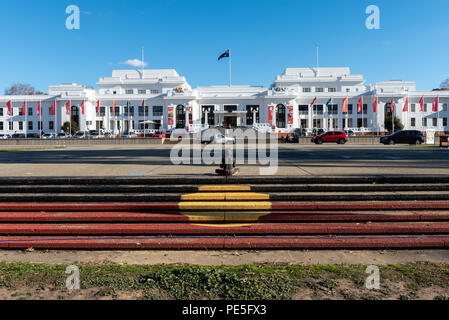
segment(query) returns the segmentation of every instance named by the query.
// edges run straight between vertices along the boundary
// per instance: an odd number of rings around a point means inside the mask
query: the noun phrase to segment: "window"
[[[132,89],[127,89],[126,92],[126,94],[130,94],[129,95],[134,93],[134,90]]]
[[[445,102],[445,104],[443,104],[442,111],[448,111],[448,106]]]
[[[313,108],[313,114],[316,115],[323,115],[324,111],[323,105],[314,105]]]
[[[43,126],[42,125],[42,121],[38,121],[38,130],[42,130]]]
[[[357,121],[357,127],[360,128],[365,127],[363,128],[367,127],[367,120],[369,119],[365,118],[358,118]]]
[[[9,128],[9,130],[12,131],[13,129],[13,122],[9,122],[9,126],[8,124]]]
[[[229,112],[237,111],[237,106],[235,105],[225,105],[224,107],[224,111]]]
[[[247,106],[246,107],[247,111],[246,118],[246,125],[252,125],[255,123],[254,118],[254,113],[256,117],[256,123],[258,123],[260,122],[259,117],[259,105],[249,105]]]
[[[411,112],[414,113],[416,112],[416,104],[411,104]]]
[[[438,118],[432,118],[432,125],[435,127],[439,126],[438,125]]]
[[[28,116],[32,116],[33,114],[33,108],[28,108]]]
[[[0,122],[0,131],[4,131],[4,123],[2,122]]]
[[[110,107],[110,114],[114,116],[120,116],[120,108],[121,107],[117,106],[113,109],[115,110],[111,109],[114,107]]]
[[[349,93],[350,92],[350,88],[346,88],[346,92]]]
[[[145,106],[145,114],[144,112],[144,108],[143,106],[139,106],[138,109],[138,115],[141,117],[148,117],[149,111],[149,107],[147,106]]]
[[[28,123],[28,130],[33,130],[33,123],[34,122],[30,121]]]
[[[181,129],[185,128],[186,118],[185,107],[182,105],[178,105],[176,108],[176,128],[181,128]]]
[[[157,89],[151,89],[150,92],[152,94],[159,94],[159,90]]]
[[[308,115],[309,111],[309,105],[300,105],[298,106],[299,112],[299,114],[302,115]]]
[[[423,104],[423,112],[427,112],[427,104]]]
[[[426,118],[422,118],[422,126],[425,127],[427,126],[427,119]]]
[[[54,130],[54,121],[49,121],[49,130]]]
[[[158,117],[163,115],[163,106],[153,106],[153,117]],[[147,112],[148,114],[148,111]]]
[[[22,114],[22,107],[18,108],[18,115],[20,116],[24,116],[24,114]]]
[[[124,115],[127,116],[134,116],[134,106],[124,106]]]
[[[328,114],[337,115],[338,113],[338,105],[336,104],[331,104],[333,105],[329,105],[328,108]]]
[[[448,124],[448,119],[449,118],[445,117],[443,119],[443,125],[445,128]]]
[[[139,89],[138,92],[138,94],[146,94],[147,90],[143,89]]]
[[[311,88],[303,88],[303,92],[306,93],[310,93],[311,92]]]
[[[23,129],[23,122],[21,121],[19,121],[19,130],[22,131]]]
[[[286,114],[286,108],[284,105],[280,104],[279,103],[276,107],[276,126],[279,128],[285,128],[286,126],[286,120],[285,122]]]
[[[415,127],[416,125],[416,118],[411,118],[411,124],[410,122],[411,127]]]
[[[328,88],[328,92],[334,93],[335,91],[336,93],[336,88]]]
[[[315,88],[315,92],[320,93],[324,92],[324,88],[317,87],[319,88]]]
[[[353,114],[353,105],[352,104],[348,104],[348,114]],[[342,113],[345,114],[347,113]]]
[[[3,116],[4,114],[3,108],[0,108],[0,116]]]
[[[202,116],[201,123],[204,124],[205,124],[206,118],[206,112],[207,114],[207,121],[208,125],[215,125],[215,118],[214,113],[215,107],[212,105],[208,106],[202,106]],[[258,115],[257,116],[258,118]]]

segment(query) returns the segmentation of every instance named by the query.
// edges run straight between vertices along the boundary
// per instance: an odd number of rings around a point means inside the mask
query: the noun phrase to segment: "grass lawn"
[[[274,300],[305,299],[380,300],[386,299],[403,300],[415,299],[440,300],[449,300],[449,265],[427,264],[392,265],[380,267],[380,290],[369,290],[365,288],[365,281],[368,276],[365,272],[367,266],[355,265],[303,266],[264,265],[260,266],[248,265],[235,267],[229,266],[216,266],[212,267],[175,265],[138,266],[130,265],[80,265],[80,290],[66,290],[66,265],[52,265],[21,263],[0,263],[0,299],[148,299],[152,300],[167,299],[205,299],[218,300],[222,299],[253,300],[263,299]]]

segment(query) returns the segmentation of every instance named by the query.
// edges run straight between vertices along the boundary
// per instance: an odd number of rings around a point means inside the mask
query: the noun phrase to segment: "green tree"
[[[385,117],[385,128],[390,132],[392,132],[393,126],[392,119],[392,115],[390,114]],[[394,116],[394,129],[395,131],[399,130],[403,130],[404,126],[401,121],[398,117]]]
[[[61,128],[65,133],[70,134],[70,122],[66,121]],[[71,124],[71,133],[72,135],[78,131],[80,130],[77,124],[77,123],[72,121]]]

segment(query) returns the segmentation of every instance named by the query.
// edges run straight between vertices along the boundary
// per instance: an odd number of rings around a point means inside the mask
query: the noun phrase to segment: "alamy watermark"
[[[374,265],[369,265],[365,271],[365,273],[369,274],[365,282],[365,287],[370,290],[379,290],[380,288],[380,272],[379,267]]]
[[[69,5],[66,9],[66,14],[70,15],[66,18],[65,26],[66,25],[67,30],[79,30],[80,28],[80,10],[78,6],[74,5]]]
[[[80,271],[78,267],[74,265],[71,265],[66,268],[65,273],[70,275],[66,278],[66,288],[69,290],[79,290],[80,288]]]
[[[173,165],[205,165],[238,164],[259,165],[259,175],[276,175],[278,168],[278,138],[276,134],[263,133],[252,129],[239,129],[226,129],[224,133],[217,129],[208,129],[201,132],[190,134],[182,129],[174,130],[171,134],[170,141],[174,142],[178,142],[171,150],[170,158]]]
[[[369,15],[366,19],[365,24],[367,29],[372,30],[379,30],[380,28],[380,10],[378,6],[374,5],[370,5],[366,8],[365,12],[368,16]]]

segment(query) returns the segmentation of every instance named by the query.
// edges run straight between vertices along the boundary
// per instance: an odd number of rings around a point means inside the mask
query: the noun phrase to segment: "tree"
[[[5,95],[31,95],[35,94],[35,88],[32,86],[28,84],[18,83],[14,83],[16,84],[12,84],[9,88],[5,89]]]
[[[77,123],[72,121],[71,123],[71,125],[69,121],[65,122],[61,128],[61,130],[68,134],[70,134],[70,126],[71,128],[71,133],[72,135],[80,130]]]
[[[441,89],[445,90],[449,90],[449,78],[448,78],[442,82],[440,86]]]
[[[392,132],[393,127],[392,120],[392,115],[390,114],[385,117],[385,129],[389,131],[390,132]],[[401,121],[398,117],[394,116],[394,130],[403,130],[404,127]]]

